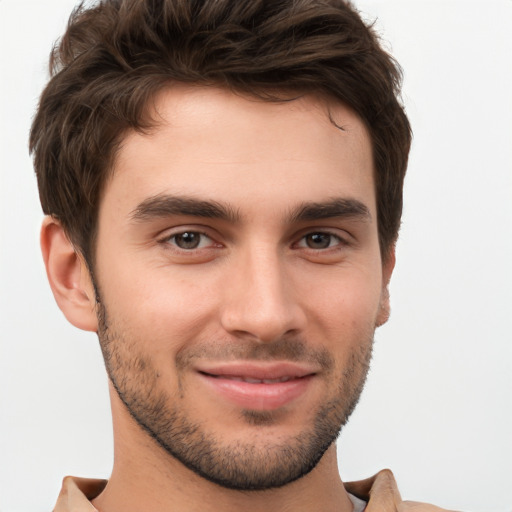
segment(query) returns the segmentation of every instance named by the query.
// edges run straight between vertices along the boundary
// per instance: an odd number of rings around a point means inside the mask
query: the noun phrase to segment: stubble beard
[[[369,333],[349,356],[348,364],[337,378],[338,383],[336,393],[319,406],[310,424],[304,425],[301,432],[285,439],[262,442],[253,436],[252,441],[235,441],[230,444],[223,443],[209,430],[206,422],[194,422],[178,404],[173,407],[173,398],[159,386],[159,375],[150,358],[137,351],[137,340],[129,339],[109,323],[106,308],[99,299],[97,306],[99,325],[98,335],[109,377],[119,397],[136,423],[169,455],[200,476],[222,487],[243,491],[262,490],[281,487],[296,480],[309,473],[318,463],[326,451],[336,439],[358,402],[368,373],[373,343],[373,332]],[[242,350],[246,359],[274,360],[278,358],[293,360],[316,359],[333,380],[333,357],[326,351],[311,351],[302,340],[282,340],[271,344],[258,344]],[[261,425],[264,439],[264,429],[279,421],[279,414],[272,411],[242,410],[241,419],[248,425]],[[182,357],[177,357],[176,366],[186,366],[196,354],[185,352]],[[178,393],[183,397],[185,392],[180,383]],[[240,349],[235,349],[237,358],[243,358]]]

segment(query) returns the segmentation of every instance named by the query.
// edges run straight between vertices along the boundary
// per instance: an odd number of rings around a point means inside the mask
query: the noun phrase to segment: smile
[[[213,378],[222,378],[236,381],[245,382],[253,384],[271,384],[283,382],[287,382],[297,377],[292,377],[284,376],[279,378],[271,379],[258,379],[249,377],[245,377],[224,375],[222,376],[205,374]]]
[[[310,389],[317,373],[317,369],[304,365],[298,365],[294,363],[277,363],[263,364],[243,363],[227,363],[205,368],[197,369],[197,373],[209,391],[213,394],[215,398],[246,409],[257,410],[274,410],[290,404],[301,397]]]

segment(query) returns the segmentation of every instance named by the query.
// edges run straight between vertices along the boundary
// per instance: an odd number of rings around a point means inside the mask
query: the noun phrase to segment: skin
[[[384,264],[380,257],[371,147],[367,131],[358,117],[346,106],[311,96],[276,104],[236,95],[221,89],[184,86],[167,89],[155,99],[153,117],[159,122],[149,134],[129,133],[123,141],[100,205],[94,280],[54,219],[46,218],[42,232],[42,248],[50,282],[60,308],[76,327],[98,332],[110,375],[115,447],[114,470],[106,489],[93,503],[102,512],[153,510],[296,510],[348,511],[352,508],[339,477],[334,442],[327,449],[316,466],[304,477],[276,488],[248,492],[230,489],[205,479],[173,457],[139,425],[146,404],[159,399],[159,410],[173,411],[212,440],[216,448],[236,459],[242,455],[235,447],[249,447],[258,457],[256,466],[278,464],[282,447],[298,448],[311,433],[325,403],[335,403],[334,421],[339,429],[356,402],[365,377],[375,328],[387,320],[389,309],[387,287],[394,263],[393,253]],[[265,393],[240,404],[218,391],[218,379],[205,378],[203,370],[239,362],[263,366],[290,362],[308,370],[308,381],[289,401],[275,404]],[[196,213],[176,213],[176,198],[220,204],[227,218]],[[331,212],[326,218],[310,205],[328,205]],[[149,427],[161,428],[156,419]],[[96,304],[96,290],[102,303]]]

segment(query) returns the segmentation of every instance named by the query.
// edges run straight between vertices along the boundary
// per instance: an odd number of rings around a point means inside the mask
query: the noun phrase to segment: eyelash
[[[190,253],[195,250],[208,249],[213,245],[217,245],[217,247],[222,247],[222,244],[216,243],[212,237],[205,233],[198,230],[190,229],[171,234],[159,241],[164,246],[174,245],[173,249],[181,252]],[[350,245],[346,239],[334,233],[327,231],[318,230],[308,232],[301,236],[298,241],[293,244],[293,246],[312,251],[325,251],[348,246]],[[187,236],[185,235],[200,236],[196,246],[187,248],[178,246],[177,238]],[[315,236],[324,237],[328,237],[328,243],[327,247],[316,248],[307,246],[308,242],[307,239]],[[204,246],[205,239],[210,241],[207,246]]]
[[[204,242],[205,238],[212,242],[215,242],[209,235],[203,232],[196,230],[191,229],[189,230],[185,230],[169,235],[164,238],[159,242],[167,246],[171,244],[175,246],[176,250],[187,252],[199,249],[205,249],[200,245]],[[184,237],[187,235],[199,236],[198,247],[193,247],[187,248],[179,247],[177,240],[178,237]]]
[[[328,242],[328,246],[326,247],[315,248],[315,247],[304,246],[304,248],[314,251],[326,251],[330,249],[335,249],[341,247],[347,246],[349,245],[348,241],[337,234],[327,231],[323,231],[312,231],[305,234],[301,237],[299,241],[296,245],[303,243],[307,244],[307,239],[317,236],[324,237],[329,237]],[[334,245],[330,245],[334,242],[335,241]]]

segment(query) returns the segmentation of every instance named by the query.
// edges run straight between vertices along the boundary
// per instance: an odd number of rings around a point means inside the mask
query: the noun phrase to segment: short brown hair
[[[159,90],[175,82],[223,86],[275,101],[276,91],[325,94],[348,105],[360,116],[369,130],[373,149],[380,246],[384,259],[396,240],[402,211],[402,191],[411,140],[410,125],[399,100],[401,81],[401,68],[381,47],[373,28],[365,25],[350,2],[339,0],[102,0],[88,9],[81,4],[72,12],[66,32],[50,56],[51,79],[42,94],[31,132],[30,141],[43,211],[59,220],[71,241],[91,265],[94,259],[94,244],[101,191],[114,162],[117,147],[127,130],[144,130],[152,124],[147,117],[147,103]]]

